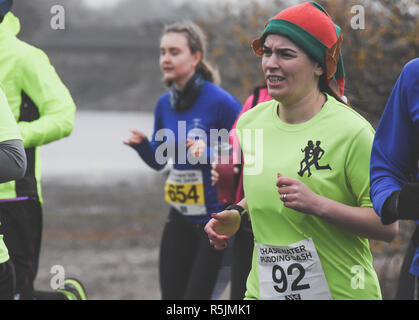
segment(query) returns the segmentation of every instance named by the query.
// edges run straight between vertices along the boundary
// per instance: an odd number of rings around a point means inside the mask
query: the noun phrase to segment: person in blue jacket
[[[415,251],[409,272],[415,277],[416,287],[416,298],[419,287],[418,283],[419,271],[419,175],[418,171],[419,149],[419,57],[406,64],[403,69],[393,89],[379,123],[372,148],[370,176],[371,182],[371,197],[375,211],[380,215],[383,224],[390,224],[398,220],[416,220],[416,229],[413,235],[412,240]]]
[[[218,212],[223,209],[223,204],[219,202],[216,188],[211,185],[211,162],[215,160],[215,148],[218,144],[218,137],[224,136],[228,140],[228,133],[241,110],[241,104],[230,94],[217,85],[219,82],[217,72],[204,60],[205,48],[205,38],[201,29],[191,21],[180,21],[166,26],[160,41],[160,66],[165,84],[169,87],[169,91],[163,94],[158,101],[155,109],[154,130],[151,141],[139,130],[131,130],[132,135],[125,143],[136,150],[145,163],[155,170],[160,170],[165,167],[170,158],[174,161],[165,185],[164,192],[165,200],[172,206],[164,229],[161,242],[159,268],[162,299],[210,299],[224,255],[210,246],[204,228],[205,224],[211,219],[211,213]]]

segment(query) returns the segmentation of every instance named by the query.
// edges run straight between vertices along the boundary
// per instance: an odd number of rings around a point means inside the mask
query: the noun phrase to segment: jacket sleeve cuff
[[[399,218],[397,209],[398,207],[399,197],[400,191],[394,191],[387,199],[384,203],[382,210],[381,216],[381,220],[384,225],[388,225],[394,222]]]

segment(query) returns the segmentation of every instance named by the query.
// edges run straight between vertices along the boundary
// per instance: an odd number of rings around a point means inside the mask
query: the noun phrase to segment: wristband
[[[239,212],[240,216],[241,216],[247,213],[247,210],[246,209],[239,205],[233,204],[230,205],[225,208],[225,210],[237,210]]]

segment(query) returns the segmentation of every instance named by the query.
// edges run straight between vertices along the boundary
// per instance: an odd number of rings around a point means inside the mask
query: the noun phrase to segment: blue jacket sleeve
[[[372,149],[370,173],[371,185],[370,193],[375,211],[381,216],[381,211],[384,203],[393,191],[400,190],[403,185],[408,181],[409,177],[412,173],[417,175],[417,170],[419,154],[419,59],[416,59],[406,65],[398,79],[391,93],[377,129]]]

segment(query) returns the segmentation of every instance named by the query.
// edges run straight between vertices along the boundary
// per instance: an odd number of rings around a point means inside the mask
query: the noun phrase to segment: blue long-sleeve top
[[[406,64],[401,73],[393,89],[379,123],[376,133],[372,149],[370,174],[371,184],[370,193],[375,211],[381,216],[382,208],[385,201],[393,192],[401,189],[404,184],[408,182],[413,173],[415,179],[419,181],[418,169],[419,151],[419,57]],[[417,248],[410,270],[412,274],[419,276],[419,248]],[[419,224],[419,220],[415,222]]]
[[[214,158],[213,148],[212,144],[216,138],[211,138],[211,129],[213,134],[224,128],[224,134],[230,130],[241,110],[241,105],[232,95],[213,83],[205,81],[199,96],[194,103],[192,107],[184,111],[177,111],[170,106],[169,92],[164,93],[157,102],[154,117],[154,129],[151,140],[146,139],[141,143],[133,146],[145,163],[155,170],[161,170],[166,166],[168,158],[172,158],[174,170],[202,170],[205,200],[206,214],[197,216],[184,216],[188,221],[200,223],[207,222],[210,218],[211,213],[217,213],[223,209],[223,204],[218,201],[216,188],[211,185],[211,163]],[[199,163],[196,158],[190,156],[186,147],[186,138],[191,139],[203,138],[207,146],[206,153]]]

